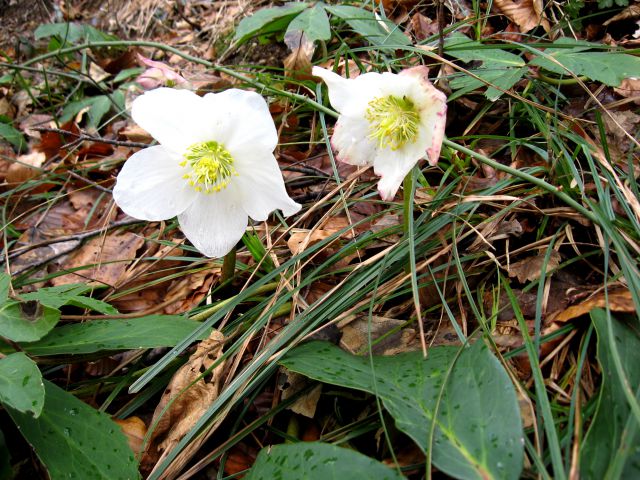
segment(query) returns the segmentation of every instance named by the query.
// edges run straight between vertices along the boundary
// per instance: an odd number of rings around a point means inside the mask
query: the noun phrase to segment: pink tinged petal
[[[133,101],[132,108],[132,116],[134,120],[164,146],[178,154],[182,155],[188,146],[198,142],[215,139],[216,130],[220,128],[219,119],[207,109],[207,105],[200,96],[188,90],[167,88],[159,88],[144,93]]]
[[[223,257],[236,245],[246,230],[248,218],[242,207],[235,188],[231,185],[225,189],[219,192],[211,194],[202,194],[197,196],[195,201],[188,209],[178,216],[179,223],[184,234],[199,251],[209,257]]]
[[[403,71],[399,75],[414,79],[416,82],[411,89],[411,97],[420,111],[421,125],[421,136],[417,143],[422,143],[431,165],[437,164],[439,158],[446,125],[446,117],[447,107],[445,94],[434,87],[432,83],[428,80],[428,68],[424,66],[418,66]]]
[[[358,166],[372,165],[374,161],[377,149],[376,141],[370,137],[370,129],[369,122],[365,119],[364,115],[356,116],[351,116],[341,115],[336,124],[331,141],[332,146],[336,153],[337,159],[345,163]]]
[[[208,111],[217,116],[230,128],[224,129],[216,140],[222,143],[233,155],[237,152],[238,156],[241,156],[241,152],[247,148],[272,153],[278,142],[278,135],[266,101],[262,96],[254,92],[236,89],[230,89],[219,93],[205,95],[203,99],[207,106]]]
[[[261,157],[255,157],[252,165],[243,164],[239,165],[238,175],[234,180],[234,187],[238,190],[244,211],[255,221],[265,221],[271,212],[278,209],[282,211],[285,216],[293,215],[301,209],[301,205],[293,201],[287,194],[283,178],[275,157],[270,153]]]
[[[117,178],[116,184],[113,190],[113,196],[116,203],[124,212],[132,217],[143,220],[154,221],[172,218],[181,213],[194,201],[196,192],[192,189],[182,177],[184,171],[178,164],[181,160],[162,146],[153,146],[134,153],[125,163]]]

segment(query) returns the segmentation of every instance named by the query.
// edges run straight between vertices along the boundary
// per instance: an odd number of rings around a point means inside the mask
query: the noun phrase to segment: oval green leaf
[[[37,366],[28,356],[20,352],[9,355],[0,360],[0,402],[7,406],[24,413],[28,412],[35,417],[39,416],[43,408],[45,392],[41,374]]]
[[[402,480],[403,476],[381,463],[362,454],[352,450],[318,442],[307,442],[289,445],[280,445],[264,448],[258,456],[250,472],[244,479],[251,480],[270,480],[274,479],[287,480],[312,479],[332,480],[355,479]]]
[[[17,342],[38,340],[47,334],[56,325],[60,318],[60,314],[59,310],[42,305],[36,301],[21,302],[13,300],[10,300],[0,306],[0,335]]]
[[[53,384],[45,380],[45,403],[41,415],[36,419],[29,415],[8,408],[9,413],[49,473],[51,480],[75,478],[96,480],[131,479],[139,478],[137,462],[120,427],[106,415],[92,408],[72,395]]]
[[[291,351],[281,363],[289,369],[324,382],[377,394],[395,421],[398,428],[411,437],[425,452],[430,447],[428,438],[436,415],[434,442],[432,448],[434,464],[442,471],[456,478],[473,479],[518,479],[523,465],[524,438],[515,390],[507,374],[497,360],[481,340],[462,350],[452,347],[435,347],[429,350],[428,358],[424,360],[420,351],[393,356],[373,358],[373,370],[369,358],[353,356],[332,345],[319,342],[310,342]]]

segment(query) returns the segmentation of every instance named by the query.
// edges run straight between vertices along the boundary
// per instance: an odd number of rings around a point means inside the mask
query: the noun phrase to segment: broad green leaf
[[[410,45],[410,41],[402,32],[397,25],[387,19],[377,18],[373,12],[353,6],[343,5],[330,6],[326,5],[325,9],[333,15],[343,20],[357,33],[362,36],[372,44],[377,46],[394,47],[400,47]]]
[[[623,79],[638,76],[640,71],[640,58],[632,55],[612,51],[608,52],[596,51],[598,52],[584,51],[588,45],[581,43],[574,48],[557,48],[561,45],[566,44],[566,40],[558,40],[544,50],[544,55],[538,55],[529,64],[541,67],[556,74],[569,75],[568,70],[577,75],[583,75],[592,80],[600,82],[610,86],[619,86]]]
[[[62,111],[59,121],[62,123],[68,122],[80,112],[87,109],[87,126],[91,128],[98,128],[101,121],[104,116],[110,109],[112,105],[110,99],[105,94],[93,97],[85,98],[81,100],[69,103]]]
[[[491,46],[476,42],[459,33],[453,33],[445,42],[445,49],[448,54],[464,62],[481,61],[483,66],[469,71],[478,77],[478,79],[460,72],[450,80],[450,85],[455,92],[450,99],[457,98],[481,87],[486,86],[486,82],[507,91],[518,82],[527,71],[524,60],[517,55],[503,50],[496,46]],[[485,96],[492,101],[497,100],[503,93],[497,88],[489,86],[485,92]]]
[[[329,40],[331,37],[331,31],[328,17],[322,5],[316,4],[315,6],[306,9],[292,20],[289,25],[286,32],[288,34],[292,32],[302,31],[306,37],[311,42],[318,40]]]
[[[277,7],[262,9],[250,16],[242,19],[238,25],[234,38],[234,42],[241,44],[245,42],[253,36],[285,31],[286,27],[293,18],[308,7],[307,3],[302,2],[300,3],[290,3]]]
[[[18,150],[23,150],[27,144],[25,139],[22,133],[9,124],[4,122],[0,121],[0,138],[4,139],[11,144]]]
[[[425,451],[430,447],[428,437],[444,378],[452,363],[455,363],[445,386],[438,410],[433,447],[433,462],[440,470],[456,478],[473,479],[499,478],[504,479],[518,479],[522,468],[524,442],[519,409],[513,385],[501,365],[482,341],[477,341],[472,347],[466,348],[457,357],[458,349],[453,347],[437,347],[430,349],[428,358],[424,360],[420,351],[393,356],[373,358],[373,371],[369,358],[353,356],[332,345],[319,342],[310,342],[294,349],[281,361],[287,368],[324,382],[377,394],[395,421],[398,428],[407,434]]]
[[[8,274],[4,272],[0,272],[0,304],[4,303],[8,299],[10,284],[11,286],[11,278]]]
[[[57,36],[70,43],[79,43],[83,41],[102,41],[117,40],[117,37],[103,32],[89,25],[73,23],[55,23],[51,24],[42,24],[35,30],[34,35],[36,40],[53,36]]]
[[[38,342],[20,344],[25,351],[33,355],[84,354],[107,350],[115,350],[162,347],[174,345],[198,328],[201,323],[185,319],[180,316],[153,315],[139,318],[122,320],[95,320],[90,322],[69,324],[56,328]],[[206,338],[206,334],[200,338]]]
[[[24,353],[18,352],[10,355],[0,360],[0,402],[17,410],[24,413],[28,412],[37,418],[40,414],[44,403],[44,388],[40,371],[35,363]]]
[[[611,318],[612,337],[609,332],[607,314],[603,309],[595,309],[590,314],[598,336],[597,349],[598,361],[602,370],[602,383],[598,399],[596,412],[581,449],[581,473],[584,478],[640,478],[640,438],[637,421],[632,414],[625,396],[622,383],[614,364],[614,352],[611,345],[615,342],[625,375],[637,399],[640,392],[640,340],[636,331],[618,320]]]
[[[288,445],[278,445],[262,449],[257,458],[251,470],[245,479],[250,480],[289,480],[312,479],[332,480],[355,479],[402,480],[404,477],[385,465],[358,452],[349,449],[327,444],[315,442],[306,442]]]
[[[0,306],[0,335],[17,342],[26,342],[38,340],[47,334],[56,325],[60,318],[60,314],[59,310],[42,305],[35,301],[21,302],[14,300],[9,300]]]
[[[136,460],[120,427],[106,415],[94,409],[52,383],[45,381],[45,403],[41,415],[36,419],[30,415],[7,409],[12,418],[47,470],[51,480],[75,478],[96,480],[131,479],[139,478]]]
[[[483,62],[483,66],[488,67],[521,67],[525,65],[524,61],[520,56],[506,51],[500,48],[496,45],[487,45],[474,41],[462,34],[455,32],[445,40],[445,52],[450,55],[464,62],[478,61]]]
[[[100,313],[112,315],[118,314],[117,309],[105,302],[82,295],[88,292],[93,288],[84,284],[71,284],[52,287],[41,288],[34,292],[21,294],[22,300],[34,300],[38,301],[43,305],[53,308],[59,308],[65,305],[71,305],[96,311]]]

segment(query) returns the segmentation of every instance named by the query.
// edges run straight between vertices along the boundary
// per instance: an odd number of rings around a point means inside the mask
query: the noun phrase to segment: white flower
[[[314,67],[312,73],[324,80],[328,87],[330,103],[340,113],[331,141],[339,161],[358,166],[373,165],[375,174],[381,176],[378,187],[381,197],[386,200],[392,200],[403,179],[420,159],[427,157],[431,165],[435,165],[438,160],[444,133],[446,117],[446,96],[430,83],[427,76],[428,67],[418,66],[403,71],[399,74],[369,72],[352,79],[346,79],[324,68]]]
[[[177,216],[182,231],[198,250],[209,257],[221,257],[230,251],[241,238],[247,226],[248,216],[257,221],[264,221],[274,209],[281,209],[286,217],[295,213],[302,207],[287,196],[283,179],[273,152],[279,139],[265,100],[257,93],[235,89],[200,97],[191,91],[166,88],[161,88],[144,93],[133,101],[132,118],[160,143],[137,152],[127,160],[118,176],[113,192],[114,200],[124,212],[135,218],[151,221],[159,221]]]

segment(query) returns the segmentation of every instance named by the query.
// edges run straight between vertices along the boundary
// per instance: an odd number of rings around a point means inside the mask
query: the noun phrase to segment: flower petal
[[[238,189],[244,211],[253,219],[257,221],[265,221],[271,212],[277,209],[281,209],[285,216],[293,215],[301,209],[301,205],[293,201],[288,195],[285,188],[283,177],[273,153],[260,156],[253,156],[251,166],[247,162],[238,164],[238,175],[234,180],[234,186]]]
[[[208,257],[223,257],[235,246],[245,232],[248,221],[247,215],[242,208],[237,193],[231,184],[227,189],[209,195],[205,194],[198,195],[189,208],[177,217],[184,234],[198,250]]]
[[[376,140],[369,137],[369,122],[365,119],[364,114],[359,116],[353,116],[341,115],[335,126],[331,141],[332,146],[336,152],[337,159],[348,164],[360,166],[368,165],[372,165],[374,161],[377,149]]]
[[[382,74],[371,72],[360,75],[354,79],[347,79],[343,78],[337,74],[321,67],[313,67],[312,74],[323,79],[328,86],[329,98],[331,105],[340,113],[344,115],[355,116],[363,115],[370,101],[380,96],[383,88],[388,79]]]
[[[143,93],[132,102],[132,116],[135,122],[148,132],[165,147],[180,155],[184,153],[187,147],[195,143],[210,140],[215,140],[216,131],[224,125],[223,120],[213,112],[207,109],[207,105],[202,98],[189,90],[166,88],[160,88]]]
[[[266,101],[262,96],[254,92],[236,89],[230,89],[216,94],[208,94],[203,97],[209,111],[224,119],[224,123],[233,128],[228,128],[215,139],[220,142],[235,156],[243,147],[248,146],[253,150],[261,149],[265,152],[273,152],[278,142],[278,135]]]
[[[414,151],[401,149],[397,150],[385,149],[378,150],[374,165],[374,172],[381,177],[378,183],[378,190],[382,199],[388,201],[393,200],[398,189],[406,176],[421,157],[421,155],[416,156]]]
[[[125,163],[117,178],[116,184],[113,190],[113,197],[118,206],[127,214],[135,218],[150,221],[157,221],[171,218],[183,212],[193,201],[196,193],[182,177],[183,172],[179,165],[180,159],[162,146],[158,145],[141,150],[133,154]]]

